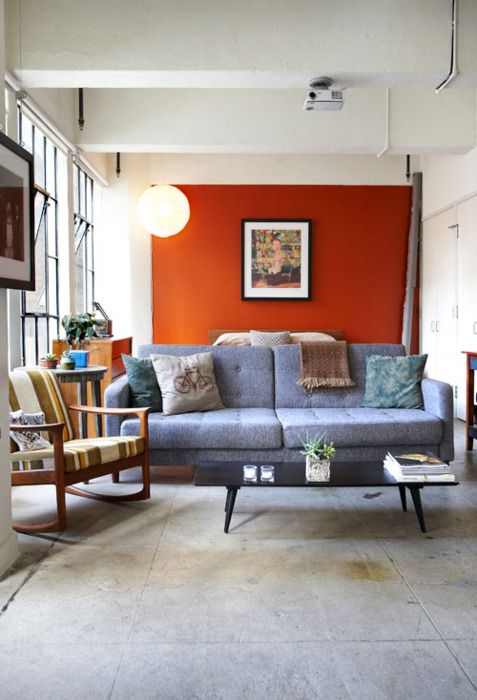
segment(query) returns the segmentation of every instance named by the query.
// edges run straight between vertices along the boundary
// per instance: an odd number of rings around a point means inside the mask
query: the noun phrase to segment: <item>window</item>
[[[57,148],[49,138],[19,110],[19,140],[22,146],[34,155],[35,209],[34,215],[35,227],[35,263],[36,291],[21,292],[21,339],[22,363],[26,365],[37,364],[40,356],[50,351],[52,338],[59,336],[59,287],[58,226],[57,167],[58,155]]]
[[[94,266],[94,240],[93,207],[94,181],[75,164],[74,169],[74,207],[75,241],[76,294],[76,306],[77,312],[93,311],[95,273]]]

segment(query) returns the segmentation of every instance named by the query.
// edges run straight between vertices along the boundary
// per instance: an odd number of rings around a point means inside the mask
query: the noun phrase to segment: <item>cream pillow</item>
[[[213,356],[211,352],[205,352],[186,356],[151,355],[151,359],[161,392],[164,416],[197,411],[206,411],[224,408],[215,379]]]
[[[250,333],[246,332],[231,332],[227,333],[223,333],[214,341],[213,345],[225,345],[242,346],[246,346],[250,345]]]
[[[305,342],[328,341],[335,341],[336,339],[332,336],[328,334],[319,332],[298,332],[296,333],[291,333],[290,338],[291,338],[290,342],[295,344]]]

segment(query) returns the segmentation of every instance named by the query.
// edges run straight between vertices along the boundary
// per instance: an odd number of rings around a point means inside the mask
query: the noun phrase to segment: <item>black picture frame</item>
[[[311,300],[311,251],[312,223],[310,219],[242,219],[242,236],[241,297],[243,301],[276,301]]]
[[[20,289],[30,291],[35,290],[34,220],[34,179],[33,156],[0,131],[0,288]]]

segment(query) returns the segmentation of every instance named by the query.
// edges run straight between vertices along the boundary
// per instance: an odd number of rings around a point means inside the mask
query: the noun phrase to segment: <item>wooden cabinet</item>
[[[103,405],[104,393],[105,389],[117,378],[126,372],[121,357],[122,353],[130,355],[132,352],[132,337],[118,339],[114,338],[95,339],[91,340],[87,348],[90,352],[89,359],[89,365],[101,365],[107,367],[104,378],[101,382],[101,404]],[[61,390],[65,400],[69,404],[78,403],[76,389],[76,385],[72,384],[61,384]],[[56,355],[60,356],[67,347],[65,340],[53,340],[53,345],[52,350]],[[93,416],[88,416],[88,435],[92,436],[96,434]],[[75,429],[77,430],[78,424],[76,415],[72,416],[75,423]],[[92,404],[92,399],[90,395],[90,389],[88,389],[88,403]]]

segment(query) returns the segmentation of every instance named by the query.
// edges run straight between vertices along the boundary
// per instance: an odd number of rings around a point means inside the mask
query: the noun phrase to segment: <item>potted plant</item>
[[[40,357],[39,366],[43,368],[50,369],[55,369],[57,366],[59,360],[55,353],[47,353]]]
[[[336,451],[333,442],[325,443],[325,433],[320,434],[322,435],[317,434],[311,437],[307,437],[302,441],[303,449],[300,453],[306,456],[306,481],[329,481],[330,477],[330,461]]]
[[[94,313],[85,312],[80,314],[73,315],[67,313],[62,319],[62,325],[65,331],[68,350],[64,353],[73,357],[76,363],[76,367],[86,367],[88,364],[88,351],[84,349],[85,344],[92,338],[98,337],[95,327],[101,323],[94,318]]]

